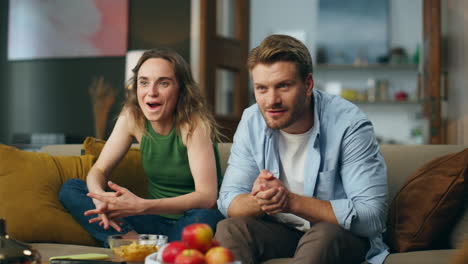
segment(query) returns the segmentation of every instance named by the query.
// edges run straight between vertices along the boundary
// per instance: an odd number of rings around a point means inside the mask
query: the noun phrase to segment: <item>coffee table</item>
[[[98,247],[87,246],[75,245],[63,244],[41,243],[32,243],[28,244],[34,248],[34,249],[38,250],[41,255],[42,264],[49,264],[49,258],[55,256],[59,256],[76,254],[91,253],[106,254],[110,256],[110,259],[120,260],[119,258],[115,257],[113,253],[110,249],[106,248]]]

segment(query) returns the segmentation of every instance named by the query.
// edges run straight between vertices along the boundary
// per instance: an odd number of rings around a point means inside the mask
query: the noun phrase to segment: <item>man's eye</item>
[[[267,90],[266,89],[266,87],[262,86],[258,86],[257,85],[256,90],[261,91]]]
[[[138,84],[141,86],[146,86],[148,83],[148,81],[145,81],[141,80],[141,82],[140,80]]]
[[[289,86],[289,84],[287,83],[282,83],[281,85],[280,83],[280,88],[288,88]]]

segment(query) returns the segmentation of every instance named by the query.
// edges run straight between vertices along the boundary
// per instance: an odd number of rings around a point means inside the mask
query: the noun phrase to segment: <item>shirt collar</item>
[[[312,134],[316,134],[318,138],[320,134],[320,117],[319,113],[321,110],[320,105],[321,107],[321,93],[319,92],[315,89],[313,89],[314,111],[314,121],[313,130]]]

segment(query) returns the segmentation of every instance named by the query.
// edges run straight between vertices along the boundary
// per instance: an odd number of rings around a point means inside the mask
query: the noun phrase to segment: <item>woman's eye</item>
[[[160,82],[160,86],[165,87],[167,87],[171,84],[167,81],[162,81],[164,82]]]

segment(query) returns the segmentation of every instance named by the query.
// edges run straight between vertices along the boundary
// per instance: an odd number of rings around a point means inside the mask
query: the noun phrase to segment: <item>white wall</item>
[[[251,9],[250,48],[256,47],[265,36],[275,33],[299,32],[306,37],[302,40],[310,50],[314,60],[316,43],[318,38],[317,33],[318,4],[320,0],[251,0]],[[365,104],[360,106],[368,115],[375,127],[376,133],[386,141],[394,141],[398,143],[413,144],[420,143],[420,139],[411,137],[411,130],[415,128],[425,129],[426,125],[424,121],[419,118],[421,109],[420,104],[407,104],[403,105],[393,104]],[[418,44],[422,43],[422,0],[389,0],[389,48],[400,46],[406,49],[409,55],[413,55]],[[417,70],[403,71],[374,71],[347,71],[339,70],[337,71],[320,71],[315,73],[316,84],[323,84],[328,81],[338,80],[342,82],[344,86],[357,90],[364,89],[367,78],[383,78],[389,80],[391,96],[396,91],[403,90],[408,92],[414,99],[417,87]]]
[[[267,36],[273,34],[288,34],[298,38],[312,51],[315,50],[317,20],[318,4],[318,0],[251,0],[250,3],[250,48],[255,48]]]
[[[422,23],[423,19],[422,14],[422,0],[389,0],[389,22],[390,28],[389,41],[390,47],[401,46],[405,48],[409,55],[414,55],[417,45],[422,43]]]
[[[448,125],[447,137],[449,144],[453,144],[468,145],[468,89],[467,85],[468,69],[468,53],[465,51],[468,44],[468,34],[465,33],[468,26],[467,14],[468,12],[468,1],[442,1],[442,20],[443,22],[442,33],[445,46],[442,55],[442,60],[446,62],[446,68],[448,75],[448,101],[446,117]]]
[[[250,11],[251,16],[250,35],[250,48],[256,47],[266,36],[276,33],[299,33],[292,36],[305,36],[305,40],[301,39],[311,51],[314,56],[318,35],[317,37],[318,10],[319,0],[252,0]],[[389,0],[389,46],[392,47],[400,46],[405,48],[411,56],[414,53],[418,44],[422,43],[422,0]]]

